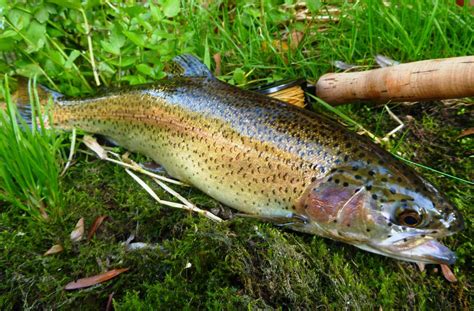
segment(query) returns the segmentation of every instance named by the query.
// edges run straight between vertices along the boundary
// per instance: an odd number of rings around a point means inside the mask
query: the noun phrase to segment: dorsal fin
[[[197,77],[214,78],[210,70],[198,59],[194,56],[189,54],[185,54],[174,57],[172,66],[169,71],[171,75],[191,77]]]

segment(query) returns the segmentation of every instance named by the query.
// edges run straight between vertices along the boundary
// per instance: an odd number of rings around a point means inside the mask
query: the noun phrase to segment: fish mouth
[[[413,262],[420,262],[430,264],[445,264],[450,265],[454,264],[457,258],[454,252],[436,240],[432,239],[423,242],[413,247],[408,247],[399,248],[395,245],[391,246],[373,245],[355,245],[358,247],[365,250],[386,256],[402,260]]]
[[[455,253],[445,246],[436,240],[429,240],[425,242],[412,248],[407,249],[400,252],[403,255],[409,257],[411,261],[430,263],[443,264],[451,265],[455,263],[456,259]]]

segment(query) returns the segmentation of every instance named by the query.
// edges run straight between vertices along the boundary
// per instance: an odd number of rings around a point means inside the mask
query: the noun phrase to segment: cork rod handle
[[[397,102],[406,101],[417,101],[441,99],[458,98],[474,96],[474,56],[427,60],[409,63],[362,72],[344,73],[332,73],[323,75],[316,84],[316,92],[318,97],[334,105],[360,101],[393,101]]]

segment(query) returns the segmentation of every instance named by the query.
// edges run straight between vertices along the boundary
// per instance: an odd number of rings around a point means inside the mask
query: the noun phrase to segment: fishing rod
[[[265,94],[269,94],[282,100],[289,99],[299,105],[304,101],[304,91],[312,94],[332,105],[337,105],[364,101],[369,102],[410,102],[469,97],[474,96],[474,56],[466,56],[441,59],[435,59],[399,64],[387,67],[357,72],[328,73],[321,76],[317,82],[312,84],[303,79],[279,81],[271,84],[258,87],[253,89]]]

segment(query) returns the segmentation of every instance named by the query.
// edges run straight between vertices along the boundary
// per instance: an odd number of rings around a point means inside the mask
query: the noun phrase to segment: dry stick
[[[469,97],[474,95],[474,56],[466,56],[443,59],[436,59],[402,64],[363,72],[341,73],[332,73],[323,75],[318,81],[316,87],[318,97],[333,105],[359,101],[391,101],[400,102]]]
[[[222,222],[222,219],[215,215],[205,210],[200,209],[183,197],[178,193],[162,182],[156,179],[153,179],[157,184],[161,186],[164,190],[168,192],[174,196],[179,200],[186,206],[188,210],[195,212],[210,219],[218,222]]]
[[[88,45],[92,68],[95,81],[97,86],[100,86],[100,80],[98,75],[98,71],[96,67],[93,51],[92,45],[91,30],[89,26],[85,11],[82,9],[80,10],[83,16],[84,20],[85,28],[87,36]]]
[[[139,177],[128,169],[124,170],[141,186],[147,191],[150,195],[154,199],[159,203],[165,205],[176,208],[181,208],[184,204],[172,202],[160,199],[156,193]]]
[[[122,166],[130,169],[157,179],[161,180],[178,185],[183,186],[188,186],[183,183],[176,180],[161,176],[147,171],[143,169],[143,168],[136,164],[135,165],[126,163],[121,161],[110,158],[106,154],[110,151],[106,151],[102,146],[100,146],[97,142],[92,136],[85,135],[83,139],[84,144],[96,154],[100,159],[108,161]],[[112,155],[119,157],[116,153],[110,152]]]
[[[74,128],[73,127],[71,141],[71,145],[69,154],[67,162],[63,170],[60,175],[61,176],[63,176],[68,168],[70,167],[74,155],[76,140],[76,129]]]
[[[106,158],[102,159],[119,165],[138,172],[153,178],[171,183],[182,186],[187,186],[187,185],[179,181],[161,176],[150,172],[145,170],[139,166],[137,165],[130,164],[106,157]]]
[[[394,129],[385,135],[382,139],[382,141],[389,141],[390,137],[392,136],[403,128],[405,125],[389,108],[387,105],[384,106],[388,113],[390,117],[398,123],[400,124]]]
[[[222,222],[222,219],[206,211],[200,209],[195,206],[185,199],[183,197],[160,181],[154,179],[163,189],[171,194],[180,200],[186,202],[186,204],[177,203],[160,199],[156,193],[139,177],[127,169],[125,169],[128,174],[148,192],[157,202],[163,205],[181,209],[189,210],[190,211],[195,212],[208,218],[214,221]]]

